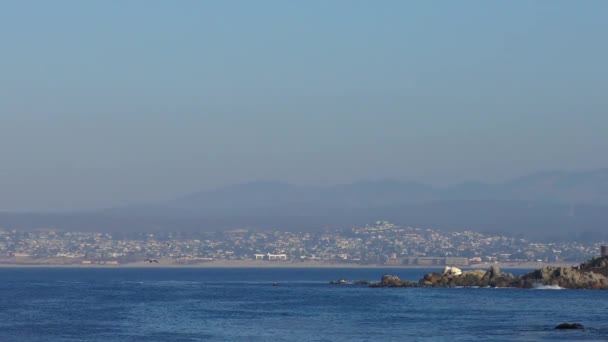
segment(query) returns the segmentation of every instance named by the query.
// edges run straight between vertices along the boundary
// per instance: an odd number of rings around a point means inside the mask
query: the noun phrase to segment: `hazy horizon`
[[[546,170],[580,171],[607,168],[608,124],[606,88],[608,51],[606,44],[608,3],[602,1],[572,2],[567,1],[490,3],[481,1],[454,3],[386,1],[381,4],[361,1],[255,2],[238,1],[225,3],[133,1],[127,2],[17,1],[4,3],[0,16],[0,39],[3,43],[0,90],[0,211],[79,211],[175,198],[196,191],[252,181],[266,180],[308,185],[344,184],[358,181],[392,179],[442,186],[469,181],[495,183]]]
[[[401,194],[401,200],[411,195],[417,196],[429,191],[437,193],[439,197],[432,199],[422,199],[422,202],[441,202],[447,200],[441,197],[450,193],[456,197],[447,199],[448,201],[459,200],[468,200],[457,196],[468,196],[468,192],[472,191],[474,200],[478,200],[489,194],[479,196],[480,186],[484,187],[484,191],[496,191],[496,197],[485,198],[492,201],[518,200],[514,198],[504,197],[510,191],[524,191],[523,200],[537,202],[537,204],[553,204],[570,202],[574,205],[606,205],[602,190],[605,186],[602,180],[608,173],[608,167],[590,170],[544,170],[492,182],[469,180],[447,184],[442,183],[434,184],[408,179],[386,178],[368,179],[331,183],[324,182],[312,184],[269,179],[255,179],[206,187],[192,187],[184,192],[169,196],[124,202],[117,201],[102,207],[58,209],[32,209],[0,210],[0,214],[4,213],[27,214],[67,214],[116,212],[127,210],[170,206],[174,203],[186,204],[193,198],[195,204],[202,197],[212,201],[213,195],[228,196],[233,201],[237,201],[241,195],[259,197],[258,200],[267,200],[276,196],[288,196],[283,204],[309,200],[312,193],[321,196],[338,191],[372,191],[372,197],[384,193],[390,197],[396,190],[406,188],[406,193]],[[543,192],[576,191],[565,198],[557,199],[561,195],[553,194],[556,198],[542,200]],[[596,190],[596,195],[601,194],[596,203],[589,200],[594,197],[593,191],[580,189],[576,190],[577,184],[582,187],[590,186]],[[530,195],[536,190],[541,198],[534,200]],[[255,206],[255,201],[248,197],[247,204]],[[233,213],[238,215],[240,209],[236,203]],[[274,198],[275,205],[279,205],[281,201]],[[299,189],[305,192],[292,192]],[[375,192],[369,186],[374,185]],[[366,196],[360,193],[354,196]],[[412,190],[415,194],[407,194]],[[542,189],[537,186],[547,187]],[[342,203],[334,203],[338,206]]]

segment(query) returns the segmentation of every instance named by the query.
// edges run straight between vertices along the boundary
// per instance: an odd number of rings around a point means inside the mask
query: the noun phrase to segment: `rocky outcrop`
[[[602,274],[591,271],[586,271],[579,268],[563,267],[553,267],[547,266],[536,270],[521,277],[517,287],[528,288],[532,288],[544,285],[547,286],[558,286],[571,289],[608,289],[608,278]]]
[[[491,266],[487,271],[477,270],[465,271],[457,275],[446,273],[441,274],[435,273],[430,273],[426,275],[419,281],[420,285],[428,287],[488,287],[508,287],[513,285],[518,279],[510,273],[502,273],[496,264]]]
[[[418,287],[419,285],[418,283],[409,281],[405,281],[401,280],[398,276],[392,275],[383,275],[380,282],[378,283],[374,283],[370,284],[370,287]]]
[[[583,272],[592,272],[597,274],[601,274],[608,277],[608,257],[602,257],[598,258],[594,258],[578,266],[577,269]]]
[[[578,323],[562,323],[558,325],[553,329],[563,330],[582,329],[584,329],[584,327],[582,324]]]
[[[540,286],[557,286],[570,289],[608,289],[608,256],[591,260],[576,267],[555,267],[547,266],[519,277],[501,271],[496,263],[485,270],[472,270],[463,272],[459,269],[450,268],[446,267],[442,273],[429,273],[417,282],[405,281],[394,275],[384,275],[379,283],[372,283],[371,287],[505,287],[532,288]]]
[[[419,282],[405,281],[394,275],[383,275],[379,283],[373,283],[369,286],[376,287],[465,287],[488,286],[496,286],[507,287],[517,280],[512,274],[500,273],[499,268],[493,268],[487,271],[477,270],[466,271],[456,275],[449,273],[430,273],[425,275]]]

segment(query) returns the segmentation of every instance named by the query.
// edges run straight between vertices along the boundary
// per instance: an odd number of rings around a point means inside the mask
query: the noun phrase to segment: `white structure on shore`
[[[271,261],[280,260],[284,261],[287,260],[287,255],[285,254],[274,254],[269,253],[265,254],[254,254],[255,258],[255,260],[269,260]]]

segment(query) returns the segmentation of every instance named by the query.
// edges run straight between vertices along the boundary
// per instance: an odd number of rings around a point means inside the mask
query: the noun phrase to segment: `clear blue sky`
[[[607,166],[608,136],[608,1],[214,1],[14,1],[0,3],[0,210],[79,210],[173,197],[196,190],[259,179],[286,181],[299,184],[333,184],[365,179],[393,178],[442,185],[468,180],[497,181],[535,171],[551,169],[590,169]]]

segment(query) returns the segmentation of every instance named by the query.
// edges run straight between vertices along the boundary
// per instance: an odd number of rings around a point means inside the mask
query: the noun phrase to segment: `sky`
[[[343,1],[118,1],[13,1],[0,2],[0,211],[68,211],[87,210],[171,198],[199,190],[255,180],[274,180],[300,184],[322,185],[380,179],[412,180],[442,186],[469,180],[495,182],[541,170],[580,170],[607,167],[608,142],[608,43],[608,2],[604,1]]]

